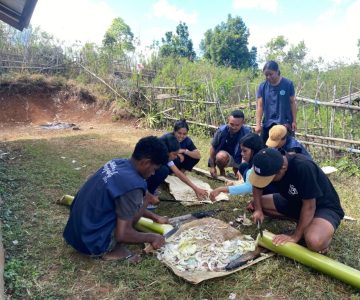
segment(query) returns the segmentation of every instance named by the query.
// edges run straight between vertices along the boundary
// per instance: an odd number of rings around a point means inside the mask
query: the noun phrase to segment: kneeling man
[[[284,156],[278,151],[271,148],[260,150],[255,156],[253,162],[253,171],[250,176],[250,181],[253,186],[254,209],[253,218],[255,222],[263,222],[264,214],[273,217],[283,217],[295,220],[297,221],[297,226],[294,233],[290,235],[282,234],[275,236],[273,242],[278,245],[288,242],[297,242],[303,237],[308,248],[316,252],[325,253],[327,252],[334,233],[344,215],[338,195],[330,181],[320,168],[312,161],[299,154],[287,154]],[[277,187],[279,193],[266,195],[262,194],[262,189],[271,183],[274,183]]]
[[[135,230],[133,226],[141,216],[148,217],[159,223],[167,223],[167,217],[161,217],[150,212],[146,208],[149,197],[144,198],[147,188],[146,179],[155,173],[157,169],[168,161],[167,147],[156,136],[149,136],[139,140],[130,159],[114,159],[108,162],[89,178],[81,188],[74,199],[70,208],[70,215],[63,234],[66,242],[81,253],[110,260],[125,259],[135,263],[140,261],[140,256],[133,256],[124,244],[131,243],[141,243],[148,242],[156,249],[161,247],[164,243],[163,236],[152,233],[142,233]]]

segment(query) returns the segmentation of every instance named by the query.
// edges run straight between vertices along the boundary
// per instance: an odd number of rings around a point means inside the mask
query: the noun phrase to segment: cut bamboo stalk
[[[266,231],[263,232],[263,237],[258,236],[257,241],[259,245],[272,251],[285,256],[314,269],[319,271],[353,286],[353,287],[360,288],[360,271],[350,267],[346,265],[336,261],[328,257],[312,251],[302,246],[292,242],[289,242],[283,245],[279,245],[277,246],[273,244],[272,240],[275,235],[273,233]]]
[[[149,218],[141,217],[137,223],[135,224],[135,228],[136,228],[141,231],[148,232],[158,233],[159,234],[164,235],[170,231],[174,228],[172,225],[168,224],[163,224],[157,223],[150,219]],[[143,230],[145,227],[146,231]]]
[[[68,206],[70,206],[74,198],[74,196],[69,195],[65,195],[55,203]]]

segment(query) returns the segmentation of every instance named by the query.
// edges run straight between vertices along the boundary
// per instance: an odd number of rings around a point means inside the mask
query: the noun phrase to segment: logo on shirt
[[[283,96],[284,96],[286,92],[284,91],[286,90],[280,90],[280,95]]]
[[[261,169],[255,166],[254,165],[254,169],[256,173],[261,174]]]
[[[292,185],[290,183],[288,194],[293,195],[297,195],[298,193],[297,189]]]
[[[102,178],[105,183],[107,183],[108,179],[113,176],[113,175],[119,173],[116,170],[116,165],[114,161],[110,161],[104,165],[102,173],[104,173],[105,174],[103,178]]]

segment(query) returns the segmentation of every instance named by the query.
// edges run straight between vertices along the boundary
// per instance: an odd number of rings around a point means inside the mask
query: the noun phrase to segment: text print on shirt
[[[116,170],[116,165],[114,161],[110,161],[104,165],[102,173],[105,173],[105,176],[102,178],[105,183],[107,183],[108,179],[113,176],[113,175],[119,173]]]

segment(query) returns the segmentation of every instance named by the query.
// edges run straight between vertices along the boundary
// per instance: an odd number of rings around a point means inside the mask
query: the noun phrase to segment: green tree
[[[308,52],[308,50],[304,42],[305,41],[300,41],[297,45],[289,44],[287,39],[281,35],[270,40],[265,46],[265,59],[266,61],[270,60],[274,60],[280,62],[288,63],[294,65],[299,65],[303,63],[304,59]]]
[[[219,66],[230,66],[237,69],[245,69],[251,67],[256,67],[256,57],[257,51],[254,46],[249,52],[248,45],[249,31],[242,19],[239,17],[232,17],[229,13],[227,23],[223,22],[215,27],[214,29],[210,29],[206,31],[204,39],[201,41],[200,48],[203,52],[204,58]]]
[[[288,41],[284,36],[280,35],[270,40],[265,46],[265,61],[272,60],[278,61],[282,62],[286,56],[285,48],[288,44]]]
[[[299,65],[303,62],[308,50],[304,42],[305,41],[301,41],[296,45],[291,45],[290,48],[287,53],[285,58],[284,59],[285,62],[288,62],[294,65]]]
[[[128,52],[136,50],[133,44],[134,40],[134,36],[132,32],[130,27],[126,24],[122,18],[118,17],[113,20],[111,25],[109,29],[107,30],[103,39],[103,45],[105,50],[110,53],[114,56],[122,57]]]
[[[193,43],[189,36],[188,26],[184,22],[180,22],[176,29],[176,34],[174,34],[170,31],[165,33],[165,38],[162,38],[162,45],[160,48],[160,57],[168,57],[170,56],[175,57],[183,57],[187,58],[192,61],[195,59],[196,55],[195,51],[193,49]]]
[[[359,38],[357,43],[358,49],[358,56],[357,54],[359,61],[360,59],[360,40]]]

